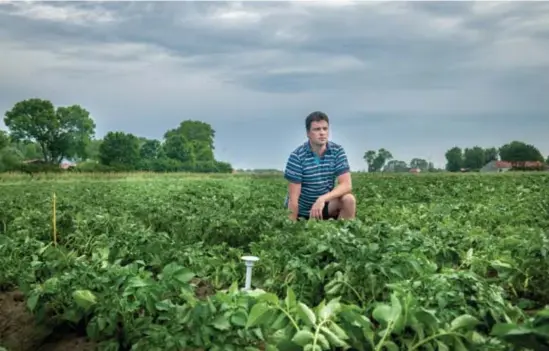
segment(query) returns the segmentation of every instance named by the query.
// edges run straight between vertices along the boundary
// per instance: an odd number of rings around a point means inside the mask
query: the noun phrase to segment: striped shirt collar
[[[317,156],[313,151],[310,144],[310,141],[308,141],[304,143],[304,148],[306,152],[307,152],[309,156]],[[324,155],[331,154],[332,150],[330,141],[328,141],[326,145],[326,149]]]

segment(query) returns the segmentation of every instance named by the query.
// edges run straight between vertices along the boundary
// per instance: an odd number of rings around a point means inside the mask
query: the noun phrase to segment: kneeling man
[[[284,178],[289,181],[288,194],[284,205],[291,210],[290,219],[295,221],[299,218],[308,219],[312,218],[319,219],[354,219],[356,211],[356,201],[351,192],[352,188],[350,169],[346,155],[343,147],[328,140],[329,130],[329,120],[326,114],[318,111],[310,114],[305,121],[308,141],[298,147],[291,153],[286,166]],[[337,188],[335,184],[336,178],[338,182]]]

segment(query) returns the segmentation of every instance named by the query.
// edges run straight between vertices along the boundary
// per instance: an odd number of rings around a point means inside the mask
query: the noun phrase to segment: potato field
[[[46,179],[0,178],[0,346],[9,351],[54,350],[111,350],[158,351],[209,350],[222,351],[285,350],[372,350],[376,351],[451,350],[549,350],[549,267],[549,174],[376,175],[356,174],[352,180],[357,201],[357,221],[290,222],[282,206],[287,185],[281,176],[187,176],[183,175],[71,176]],[[252,290],[243,291],[246,269],[241,257],[247,255],[260,257],[253,268]]]

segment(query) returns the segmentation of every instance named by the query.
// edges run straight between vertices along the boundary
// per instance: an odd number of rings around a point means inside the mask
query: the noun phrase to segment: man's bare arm
[[[289,194],[288,208],[291,210],[290,219],[296,220],[298,215],[298,208],[299,210],[298,201],[300,196],[301,190],[301,184],[299,183],[294,183],[290,182],[288,186]]]

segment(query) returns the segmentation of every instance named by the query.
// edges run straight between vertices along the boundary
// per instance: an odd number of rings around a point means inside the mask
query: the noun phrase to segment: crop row
[[[68,328],[83,332],[104,350],[329,350],[338,348],[360,350],[507,350],[509,345],[529,341],[531,349],[549,347],[547,334],[549,283],[546,278],[549,270],[549,177],[544,175],[456,176],[399,177],[356,176],[353,183],[358,201],[357,221],[347,222],[289,222],[281,205],[285,189],[283,180],[266,178],[236,178],[197,180],[163,177],[143,181],[109,180],[32,182],[22,185],[1,184],[0,213],[0,265],[0,285],[5,291],[19,289],[24,295],[27,306],[40,324],[51,329]],[[253,291],[243,292],[244,268],[240,257],[250,254],[260,257],[253,270]]]

